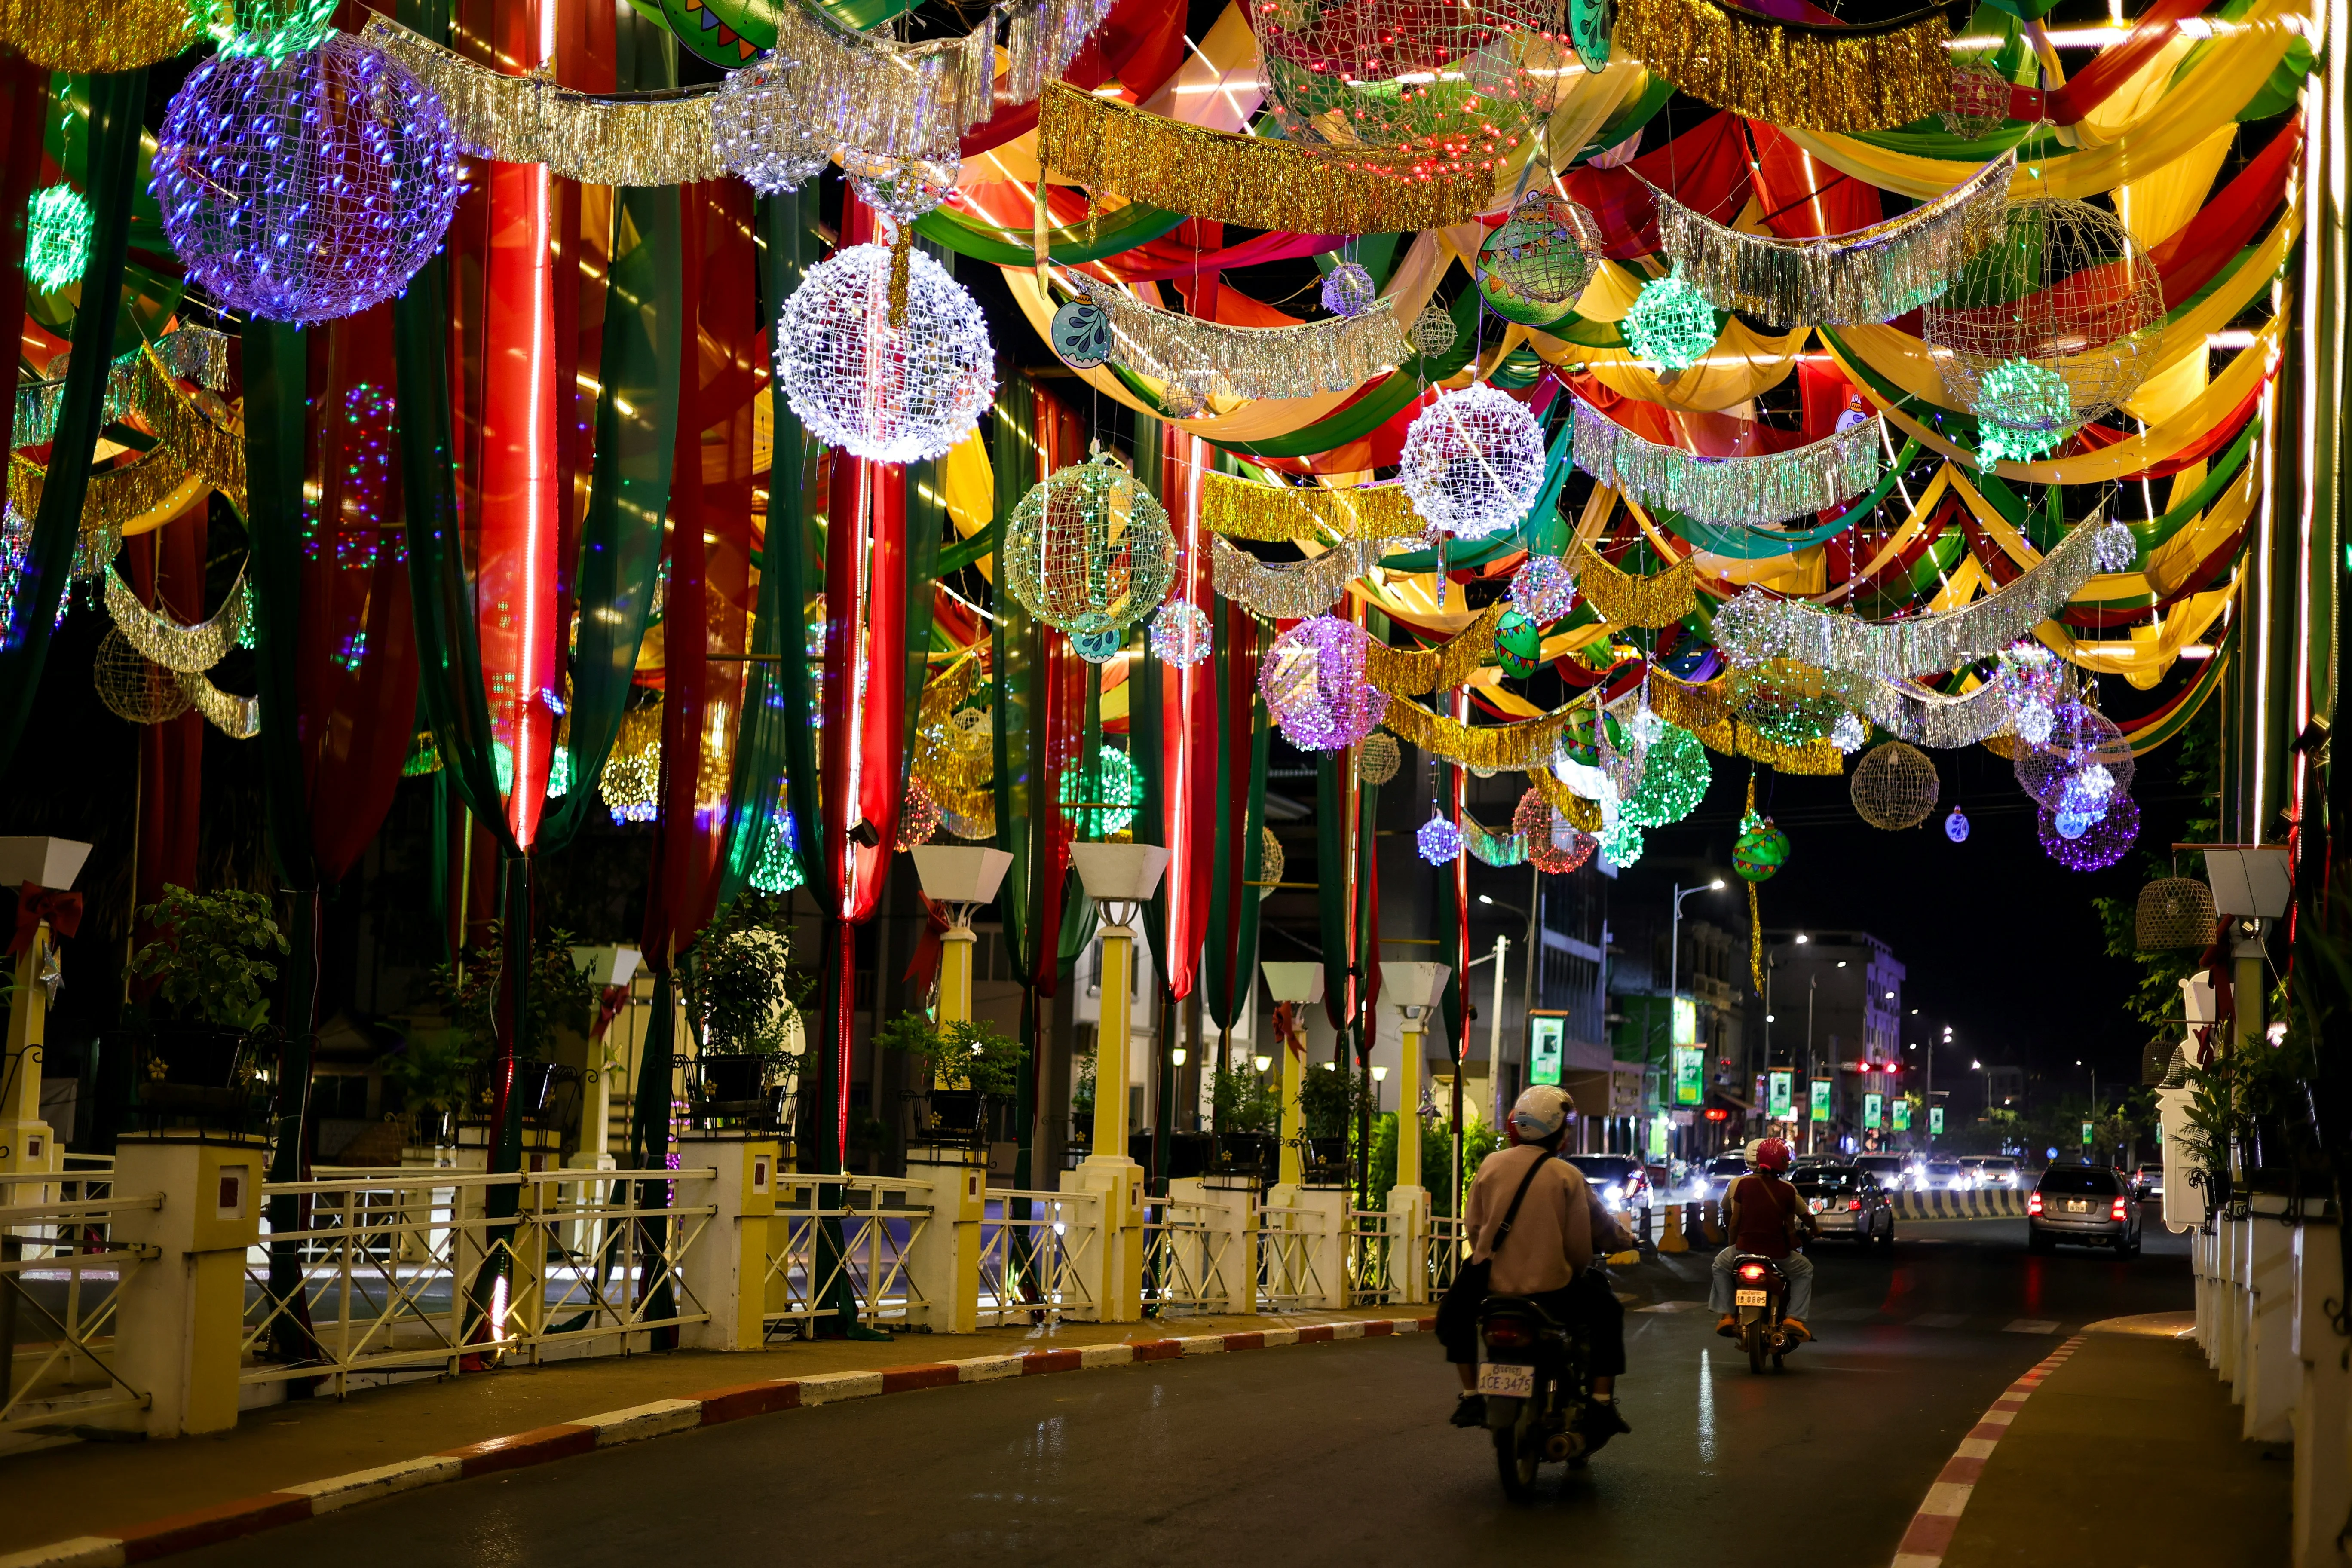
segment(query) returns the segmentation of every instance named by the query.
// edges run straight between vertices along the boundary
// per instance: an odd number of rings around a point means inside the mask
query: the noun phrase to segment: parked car
[[[1812,1211],[1823,1237],[1851,1239],[1862,1247],[1876,1246],[1891,1247],[1894,1240],[1894,1215],[1891,1196],[1874,1173],[1855,1166],[1828,1166],[1796,1173],[1791,1178],[1792,1188]]]
[[[2021,1184],[2018,1160],[2005,1156],[1965,1156],[1958,1162],[1970,1174],[1973,1185],[1978,1188],[2003,1188],[2016,1191]]]
[[[1817,1168],[1843,1163],[1842,1155],[1829,1152],[1798,1154],[1792,1158],[1791,1171]]]
[[[1706,1201],[1721,1202],[1731,1183],[1737,1180],[1747,1169],[1744,1152],[1731,1152],[1716,1156],[1706,1163],[1700,1176],[1701,1196]]]
[[[1973,1185],[1973,1174],[1957,1159],[1930,1159],[1923,1168],[1920,1191],[1966,1191]]]
[[[2058,1164],[2046,1169],[2027,1201],[2031,1251],[2045,1254],[2061,1242],[2113,1247],[2119,1257],[2137,1257],[2141,1246],[2141,1208],[2123,1174],[2105,1165]]]
[[[1650,1186],[1648,1173],[1641,1162],[1628,1154],[1571,1154],[1566,1158],[1581,1173],[1605,1206],[1614,1212],[1644,1206],[1649,1201]]]
[[[1902,1191],[1910,1182],[1910,1162],[1904,1155],[1889,1152],[1873,1152],[1855,1155],[1853,1163],[1854,1168],[1868,1172],[1890,1193]]]
[[[2164,1194],[2164,1167],[2160,1163],[2141,1164],[2134,1171],[2131,1181],[2140,1199],[2159,1198]]]

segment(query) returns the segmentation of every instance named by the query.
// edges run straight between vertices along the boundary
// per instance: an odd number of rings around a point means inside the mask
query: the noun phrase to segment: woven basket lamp
[[[129,643],[119,629],[110,628],[100,641],[92,662],[93,683],[101,702],[119,716],[133,723],[156,724],[179,717],[190,708],[192,700],[173,671],[147,658]]]
[[[1398,742],[1385,731],[1377,731],[1359,744],[1356,763],[1359,779],[1363,783],[1374,785],[1385,784],[1395,776],[1401,767],[1402,754]]]
[[[2152,881],[2141,890],[2136,911],[2136,947],[2143,952],[2185,949],[2201,950],[2214,943],[2218,919],[2210,887],[2201,879],[2172,876]]]
[[[1890,831],[1912,828],[1926,820],[1939,801],[1940,781],[1934,764],[1925,753],[1906,742],[1888,742],[1864,755],[1853,771],[1850,784],[1852,800],[1859,815],[1873,826]]]

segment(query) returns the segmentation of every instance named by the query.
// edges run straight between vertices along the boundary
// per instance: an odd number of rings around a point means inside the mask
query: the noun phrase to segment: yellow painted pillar
[[[247,1255],[258,1244],[266,1148],[258,1137],[194,1132],[123,1135],[118,1144],[114,1190],[118,1198],[157,1198],[154,1208],[134,1207],[113,1216],[114,1237],[153,1251],[128,1268],[117,1294],[114,1372],[124,1384],[148,1397],[147,1434],[157,1438],[226,1430],[236,1426]]]
[[[54,962],[57,940],[47,920],[38,922],[26,952],[16,956],[10,1005],[5,1061],[0,1064],[0,1204],[31,1204],[49,1201],[55,1194],[45,1186],[18,1188],[5,1178],[19,1173],[48,1173],[61,1163],[57,1138],[41,1116],[40,1104],[48,990],[38,982],[45,964]]]
[[[1303,1161],[1299,1142],[1303,1134],[1302,1086],[1306,1064],[1301,1054],[1289,1049],[1288,1041],[1276,1041],[1279,1053],[1279,1183],[1295,1185],[1303,1181]]]
[[[1414,1016],[1420,1009],[1407,1009],[1403,1026],[1399,1083],[1396,1185],[1418,1187],[1423,1185],[1421,1131],[1418,1113],[1421,1097],[1424,1031],[1422,1018]]]
[[[957,923],[942,934],[938,1021],[942,1027],[952,1023],[968,1022],[972,1018],[973,961],[976,935],[968,924]]]
[[[1126,1156],[1129,1147],[1129,1105],[1127,1056],[1129,1047],[1134,932],[1129,926],[1107,926],[1102,932],[1103,950],[1102,985],[1097,1049],[1093,1146],[1096,1153]]]

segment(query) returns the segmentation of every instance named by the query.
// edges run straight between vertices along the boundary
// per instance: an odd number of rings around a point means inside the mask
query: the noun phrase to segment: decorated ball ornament
[[[1064,815],[1086,838],[1108,839],[1129,831],[1144,793],[1141,771],[1124,752],[1106,744],[1097,751],[1097,767],[1091,772],[1075,760],[1063,767],[1057,797]]]
[[[1676,725],[1664,724],[1643,757],[1639,783],[1620,805],[1619,820],[1644,827],[1662,827],[1683,819],[1697,807],[1711,781],[1711,766],[1703,745],[1692,732]]]
[[[782,308],[777,328],[776,370],[792,410],[817,440],[869,460],[899,464],[942,456],[973,428],[995,393],[993,357],[984,318],[972,297],[919,247],[909,251],[904,315],[894,326],[891,299],[892,253],[885,245],[868,244],[845,248],[811,269]]]
[[[1149,633],[1150,648],[1162,661],[1178,668],[1190,668],[1208,658],[1213,651],[1213,626],[1206,612],[1186,599],[1173,599],[1167,602],[1152,618]]]
[[[1551,623],[1566,614],[1574,604],[1575,577],[1572,570],[1559,558],[1544,555],[1530,555],[1512,578],[1508,593],[1513,610],[1540,625]]]
[[[1363,742],[1387,714],[1389,697],[1368,682],[1364,672],[1368,635],[1351,621],[1327,615],[1304,619],[1275,639],[1261,662],[1259,690],[1287,741],[1303,751],[1334,751]]]
[[[1482,295],[1507,318],[1514,318],[1514,306],[1559,307],[1571,305],[1582,294],[1600,265],[1604,241],[1599,224],[1586,208],[1549,191],[1535,190],[1523,196],[1480,247],[1475,270]]]
[[[226,309],[266,320],[305,324],[356,314],[398,293],[440,244],[460,194],[462,174],[457,134],[438,96],[381,49],[338,32],[275,63],[265,57],[217,55],[200,63],[173,96],[159,130],[152,181],[168,241],[193,281]]]
[[[1517,610],[1507,610],[1496,623],[1494,651],[1496,662],[1506,675],[1515,679],[1525,679],[1535,674],[1541,663],[1541,631],[1536,622]]]
[[[1698,363],[1713,347],[1718,332],[1715,309],[1695,287],[1675,273],[1645,284],[1622,322],[1622,336],[1636,356],[1663,372],[1680,373]]]
[[[2038,804],[2055,812],[2073,790],[2077,806],[2089,805],[2094,791],[2103,799],[2105,793],[2128,791],[2136,772],[2130,744],[2115,723],[2081,701],[2065,701],[2054,710],[2050,730],[2042,742],[2019,744],[2013,761],[2013,772],[2020,784]],[[2095,766],[2100,774],[2085,774]]]
[[[2009,204],[2000,237],[1955,278],[1950,288],[1923,307],[1920,332],[1951,401],[2004,432],[2055,436],[2119,407],[2156,366],[2166,308],[2160,279],[2146,247],[2115,214],[2078,200],[2037,196]]]
[[[1952,66],[1951,108],[1938,114],[1947,132],[1968,141],[1988,136],[2008,123],[2013,84],[1993,66],[1989,56]]]
[[[921,777],[909,778],[900,806],[897,849],[904,852],[929,843],[935,836],[940,824],[940,810],[934,794]]]
[[[1945,819],[1944,831],[1948,840],[1956,845],[1965,843],[1969,837],[1971,828],[1970,821],[1957,804]]]
[[[1599,851],[1609,864],[1621,869],[1629,868],[1639,861],[1645,847],[1643,830],[1638,826],[1622,821],[1614,826],[1604,830],[1597,838]]]
[[[1149,616],[1167,595],[1175,577],[1176,543],[1166,511],[1136,478],[1107,454],[1058,470],[1031,489],[1013,510],[1003,529],[998,564],[1000,583],[1036,618],[1075,636],[1120,631]]]
[[[101,639],[93,659],[92,680],[100,699],[110,710],[132,723],[150,724],[163,722],[187,711],[193,700],[173,671],[147,658],[126,640],[119,629],[110,627]]]
[[[2037,813],[2039,838],[2043,849],[2052,858],[2070,869],[2087,872],[2107,868],[2121,860],[2137,838],[2141,817],[2137,805],[2127,795],[2117,798],[2096,822],[2086,824],[2071,838],[2060,831],[2055,814],[2045,807]]]
[[[1422,858],[1433,865],[1450,865],[1461,857],[1465,839],[1458,827],[1433,805],[1432,816],[1416,832],[1416,845]]]
[[[768,53],[728,75],[719,91],[709,100],[713,148],[730,171],[762,195],[793,191],[821,172],[833,160],[834,143],[824,121],[801,111],[796,101],[802,94],[789,79],[793,63]]]
[[[67,184],[59,184],[44,188],[33,199],[26,211],[24,273],[44,291],[54,291],[81,279],[86,268],[94,224],[93,215],[84,196]]]
[[[901,224],[908,224],[940,205],[954,186],[960,173],[960,158],[952,155],[941,161],[902,157],[849,150],[843,154],[843,166],[860,201]]]
[[[1358,778],[1362,783],[1376,786],[1386,784],[1395,777],[1402,764],[1402,752],[1399,742],[1385,731],[1376,731],[1364,738],[1357,747],[1356,768]]]
[[[1067,301],[1057,310],[1050,325],[1050,345],[1058,357],[1073,368],[1092,369],[1109,362],[1114,343],[1108,317],[1094,301],[1081,298]]]
[[[1085,661],[1097,665],[1107,663],[1120,652],[1124,640],[1124,631],[1116,629],[1098,632],[1083,632],[1072,634],[1070,638],[1073,649]]]
[[[1857,813],[1873,826],[1888,831],[1908,829],[1926,820],[1940,795],[1940,781],[1933,763],[1924,752],[1904,742],[1891,740],[1865,754],[1854,769],[1850,781],[1850,794]]]
[[[1369,270],[1355,262],[1341,262],[1324,277],[1320,290],[1320,301],[1325,309],[1340,317],[1355,317],[1370,308],[1378,298],[1378,287]]]
[[[1438,304],[1431,303],[1416,317],[1406,331],[1408,342],[1418,353],[1428,358],[1443,356],[1455,345],[1459,333],[1452,315]]]
[[[1792,847],[1787,834],[1776,826],[1769,817],[1751,813],[1743,817],[1740,832],[1735,842],[1733,853],[1735,873],[1752,883],[1769,880],[1786,865]]]
[[[1542,488],[1546,456],[1540,430],[1526,406],[1483,381],[1458,391],[1444,393],[1414,419],[1402,447],[1399,481],[1419,515],[1437,531],[1458,537],[1476,539],[1512,526],[1524,518]]]

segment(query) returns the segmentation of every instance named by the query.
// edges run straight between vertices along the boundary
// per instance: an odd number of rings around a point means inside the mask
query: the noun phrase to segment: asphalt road
[[[1190,1563],[1472,1561],[1494,1552],[1565,1552],[1577,1564],[1660,1564],[1757,1557],[1828,1568],[1884,1564],[1954,1444],[2008,1382],[2087,1321],[2190,1304],[2185,1244],[2150,1223],[2145,1256],[2130,1262],[2070,1248],[2042,1258],[2025,1252],[2023,1222],[1905,1223],[1892,1258],[1818,1247],[1817,1342],[1790,1356],[1786,1373],[1754,1375],[1702,1308],[1708,1255],[1699,1251],[1625,1270],[1631,1369],[1620,1394],[1632,1426],[1577,1476],[1550,1466],[1533,1506],[1504,1502],[1486,1436],[1445,1426],[1454,1384],[1433,1339],[1352,1342],[911,1394],[744,1421],[384,1500],[190,1556],[188,1563],[562,1568],[678,1560],[880,1563],[931,1557],[994,1563]]]

